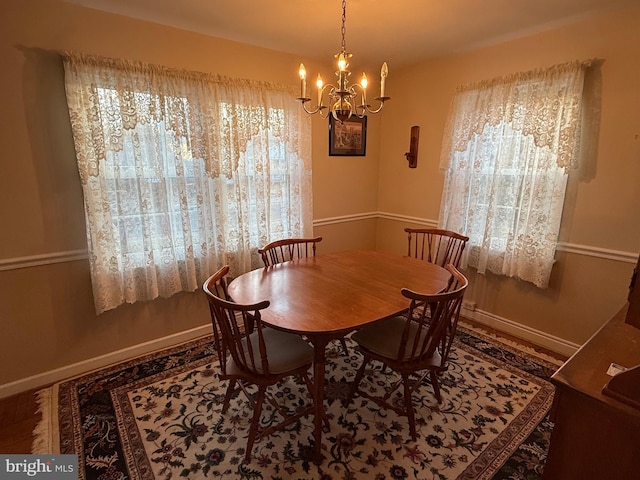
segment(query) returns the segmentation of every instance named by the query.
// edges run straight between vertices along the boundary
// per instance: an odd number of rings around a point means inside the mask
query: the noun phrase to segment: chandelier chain
[[[342,22],[341,33],[342,39],[341,44],[342,52],[345,53],[346,51],[346,43],[345,39],[346,33],[346,29],[345,25],[346,21],[346,0],[342,0]]]

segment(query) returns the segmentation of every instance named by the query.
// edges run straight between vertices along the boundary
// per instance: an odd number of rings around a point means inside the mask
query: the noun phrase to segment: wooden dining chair
[[[283,239],[271,242],[258,250],[265,267],[288,261],[306,257],[315,256],[317,243],[321,242],[323,237],[317,237],[313,238],[291,238]]]
[[[263,328],[259,313],[270,305],[268,300],[249,305],[236,304],[228,299],[226,277],[230,267],[225,266],[205,281],[202,288],[207,297],[210,310],[216,351],[218,355],[221,379],[229,381],[223,403],[222,413],[226,413],[232,398],[241,389],[253,405],[253,413],[246,447],[245,462],[250,462],[254,442],[284,428],[306,415],[313,412],[313,402],[302,408],[297,404],[293,413],[284,408],[267,392],[267,388],[290,376],[296,376],[302,379],[306,385],[312,400],[314,388],[307,373],[313,363],[313,348],[299,336],[271,328]],[[261,428],[260,420],[263,403],[265,399],[279,411],[284,420],[277,424]],[[254,398],[246,388],[251,385],[257,386],[258,391]]]
[[[383,408],[390,409],[407,418],[412,439],[416,440],[415,416],[412,401],[412,392],[419,388],[428,375],[439,404],[442,400],[437,376],[447,369],[448,357],[457,328],[458,319],[463,297],[469,281],[450,263],[446,268],[453,275],[449,289],[443,293],[430,295],[422,294],[406,289],[401,290],[402,295],[410,300],[408,311],[401,316],[386,319],[367,326],[351,335],[364,359],[348,392],[347,405],[351,402],[356,393],[375,402]],[[400,374],[400,378],[395,384],[390,386],[382,397],[374,396],[366,390],[358,388],[364,375],[366,367],[373,360],[377,360]],[[403,395],[404,405],[400,406],[390,398],[400,387],[404,387]],[[418,379],[412,378],[415,373]]]
[[[442,267],[452,263],[458,269],[467,240],[470,238],[455,232],[441,229],[425,228],[418,229],[412,228],[405,228],[404,230],[408,236],[408,246],[407,255],[416,258],[436,264]]]
[[[321,242],[323,237],[317,237],[313,238],[291,238],[279,240],[269,243],[257,251],[261,256],[265,267],[288,261],[306,257],[315,256],[317,243]],[[345,355],[348,355],[348,349],[345,339],[341,337],[340,341]]]

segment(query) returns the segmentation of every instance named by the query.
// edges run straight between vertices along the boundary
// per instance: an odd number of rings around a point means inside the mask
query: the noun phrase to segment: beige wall
[[[4,68],[0,81],[0,142],[3,146],[0,202],[0,262],[23,264],[26,257],[86,250],[81,189],[76,166],[64,90],[63,73],[58,51],[73,51],[130,59],[197,71],[214,72],[233,77],[254,79],[296,85],[298,64],[303,59],[309,70],[317,72],[323,63],[121,17],[50,0],[4,0],[0,5],[0,62]],[[0,386],[100,356],[209,324],[209,314],[203,298],[197,293],[178,294],[170,298],[120,307],[99,316],[95,316],[87,260],[83,259],[43,266],[0,270]],[[379,139],[379,121],[371,119],[367,157],[328,157],[327,119],[313,118],[314,218],[331,218],[376,210]],[[375,248],[375,219],[319,227],[317,233],[327,236],[322,248],[328,251],[344,248]],[[332,72],[323,70],[324,78],[331,78]],[[346,241],[336,239],[344,230]],[[25,387],[42,380],[34,379]]]
[[[604,57],[602,116],[599,153],[590,176],[573,183],[569,219],[563,226],[563,242],[635,252],[640,242],[638,214],[639,144],[639,75],[640,41],[638,30],[640,11],[636,10],[567,27],[528,39],[476,52],[444,58],[401,71],[393,68],[387,84],[393,98],[381,116],[370,116],[366,157],[328,157],[327,152],[327,119],[313,118],[313,176],[315,233],[325,237],[320,251],[359,248],[404,249],[403,223],[389,218],[395,217],[437,220],[443,178],[437,167],[442,130],[452,92],[459,84],[575,59]],[[4,146],[0,182],[0,266],[12,262],[22,266],[26,257],[86,250],[81,189],[76,167],[64,93],[63,72],[57,51],[68,50],[144,61],[179,68],[296,85],[297,64],[303,59],[309,71],[332,77],[326,58],[314,61],[77,7],[57,0],[4,0],[0,5],[0,122],[0,143]],[[208,324],[207,307],[198,293],[186,293],[155,301],[124,306],[96,317],[86,259],[28,268],[0,269],[0,396],[4,385],[31,386],[52,376],[31,377],[137,345],[150,345],[157,339]],[[623,303],[632,264],[561,252],[550,290],[543,292],[515,281],[472,276],[471,296],[483,310],[573,341],[582,341]],[[422,126],[418,169],[407,169],[404,154],[408,149],[410,125]],[[419,103],[403,92],[419,91]],[[376,220],[375,212],[392,214]]]
[[[438,168],[443,129],[452,95],[457,86],[509,74],[576,60],[603,59],[600,76],[590,76],[591,99],[601,79],[601,122],[599,136],[591,138],[598,155],[591,155],[581,170],[571,172],[561,231],[561,242],[583,246],[588,250],[605,249],[637,253],[640,246],[640,53],[640,8],[633,8],[583,21],[523,39],[471,52],[448,56],[406,69],[393,77],[393,87],[403,92],[416,91],[417,99],[402,94],[393,100],[383,118],[384,143],[381,150],[379,211],[437,221],[444,178]],[[580,344],[624,304],[633,263],[558,251],[549,289],[540,290],[527,283],[493,275],[481,276],[469,270],[470,288],[466,298],[475,302],[485,319],[496,317],[514,322],[549,335]],[[378,225],[377,248],[404,251],[403,222],[381,221]],[[410,125],[421,125],[418,169],[407,169],[402,154],[408,149]]]

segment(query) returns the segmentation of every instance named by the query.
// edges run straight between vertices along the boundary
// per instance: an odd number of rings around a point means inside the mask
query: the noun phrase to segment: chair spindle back
[[[408,251],[407,255],[444,267],[448,264],[452,264],[457,268],[459,268],[460,261],[469,237],[451,231],[439,229],[419,229],[405,228],[404,230],[408,235]]]
[[[265,267],[288,261],[317,255],[316,254],[316,244],[322,240],[322,237],[317,237],[313,238],[292,238],[279,240],[269,243],[257,251],[261,256]]]

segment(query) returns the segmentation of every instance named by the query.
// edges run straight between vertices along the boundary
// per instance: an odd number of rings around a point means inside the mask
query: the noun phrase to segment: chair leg
[[[236,380],[232,378],[229,381],[225,396],[223,403],[222,413],[226,412],[229,406],[231,398],[232,398],[235,392],[235,388]]]
[[[245,463],[249,463],[251,459],[251,454],[254,442],[257,436],[261,412],[266,390],[266,387],[260,385],[258,392],[256,400],[256,404],[254,408],[254,413],[249,430],[249,434],[247,442],[245,458]]]
[[[409,381],[409,375],[403,372],[402,376],[404,387],[404,393],[405,411],[407,416],[411,438],[414,442],[417,437],[415,423],[415,418],[412,400],[412,390]]]
[[[348,394],[346,401],[345,406],[348,406],[351,402],[353,398],[364,375],[365,369],[369,361],[369,359],[365,357],[362,364],[357,373],[353,381]]]
[[[441,392],[440,394],[440,389],[437,377],[437,373],[433,370],[431,370],[430,373],[430,377],[431,383],[433,387],[435,396],[438,402],[438,403],[442,403]]]

